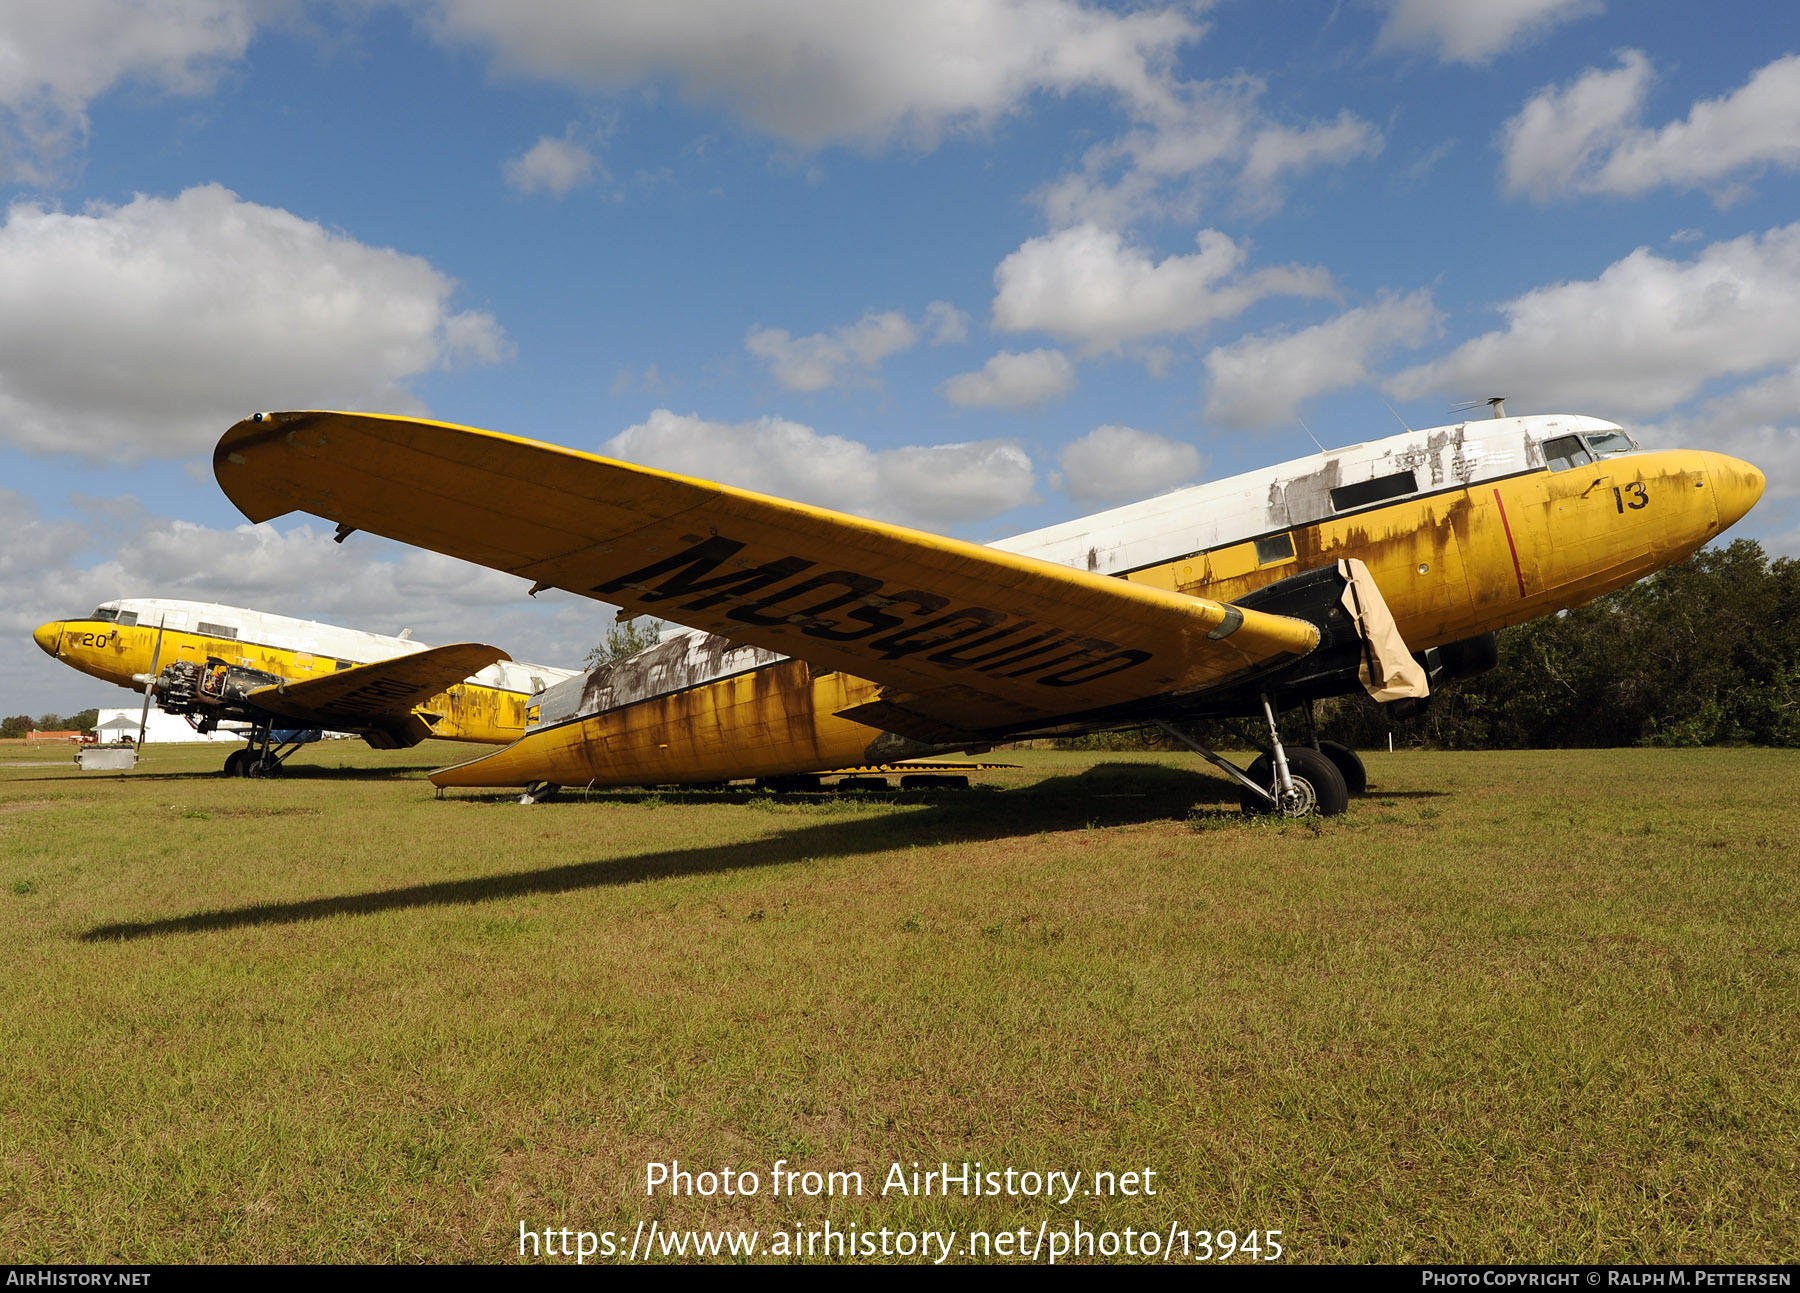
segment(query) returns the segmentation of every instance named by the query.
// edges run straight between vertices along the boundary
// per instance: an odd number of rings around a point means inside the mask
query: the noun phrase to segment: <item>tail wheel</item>
[[[1319,751],[1335,765],[1340,774],[1351,797],[1360,797],[1367,793],[1367,775],[1363,762],[1355,751],[1342,743],[1322,739],[1319,743]]]
[[[1247,790],[1241,800],[1244,811],[1257,815],[1279,811],[1283,816],[1300,817],[1315,812],[1324,816],[1340,815],[1347,811],[1349,795],[1343,776],[1330,758],[1305,746],[1284,746],[1293,788],[1293,795],[1277,808]],[[1261,786],[1267,787],[1279,802],[1282,797],[1276,782],[1274,764],[1269,755],[1259,757],[1246,771],[1247,776]]]

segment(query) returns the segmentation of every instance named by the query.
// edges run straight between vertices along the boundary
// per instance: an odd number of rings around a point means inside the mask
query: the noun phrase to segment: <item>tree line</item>
[[[1533,748],[1633,746],[1800,745],[1800,561],[1784,557],[1770,561],[1755,540],[1742,539],[1711,549],[1579,608],[1512,627],[1499,635],[1499,665],[1487,674],[1445,686],[1423,715],[1391,724],[1397,742],[1443,748]],[[1339,716],[1341,730],[1372,736],[1370,704]]]
[[[1391,732],[1396,746],[1454,749],[1577,748],[1633,746],[1800,745],[1800,561],[1784,557],[1770,560],[1755,540],[1742,539],[1711,549],[1579,608],[1514,626],[1498,633],[1498,667],[1484,674],[1438,687],[1422,715],[1398,719],[1360,694],[1320,703],[1319,734],[1362,749],[1385,747]],[[1081,739],[1100,748],[1161,748],[1167,740],[1154,731]],[[1234,743],[1223,730],[1203,734],[1227,746]]]
[[[97,725],[98,708],[91,708],[68,716],[48,713],[35,718],[28,715],[15,715],[0,720],[0,739],[17,739],[26,737],[31,731],[90,731]]]
[[[1319,707],[1320,734],[1360,748],[1384,747],[1391,732],[1396,745],[1452,749],[1607,747],[1621,746],[1800,745],[1800,560],[1784,557],[1770,560],[1756,540],[1742,539],[1711,549],[1579,608],[1506,629],[1498,635],[1499,664],[1492,672],[1439,687],[1422,715],[1398,719],[1360,695],[1323,702]],[[587,660],[590,667],[656,644],[658,622],[615,623]],[[22,737],[32,730],[88,730],[97,723],[96,709],[71,715],[13,716],[0,721],[0,738]],[[1152,729],[1082,738],[1070,743],[1100,749],[1155,748],[1165,743],[1161,733]],[[1231,742],[1224,733],[1208,734],[1223,746]]]

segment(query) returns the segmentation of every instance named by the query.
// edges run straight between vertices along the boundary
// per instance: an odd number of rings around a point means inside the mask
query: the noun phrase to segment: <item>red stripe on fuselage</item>
[[[1527,597],[1526,590],[1515,542],[1505,510],[1500,490],[1496,489],[1493,491],[1500,513],[1504,530],[1507,538],[1521,598]]]

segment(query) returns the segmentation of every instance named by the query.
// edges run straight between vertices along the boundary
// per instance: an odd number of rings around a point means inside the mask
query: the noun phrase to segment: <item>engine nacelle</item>
[[[1440,684],[1465,679],[1493,669],[1498,663],[1497,637],[1493,631],[1479,636],[1414,653],[1414,657],[1426,671],[1430,685],[1435,690]]]
[[[170,713],[216,717],[240,708],[251,691],[283,682],[279,675],[228,663],[215,657],[203,664],[179,660],[160,671],[156,685],[159,707]]]

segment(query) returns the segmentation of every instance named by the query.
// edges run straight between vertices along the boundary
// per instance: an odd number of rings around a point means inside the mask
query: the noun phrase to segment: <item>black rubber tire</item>
[[[841,778],[836,784],[836,789],[840,791],[886,791],[890,789],[889,778],[878,776],[853,776]]]
[[[1357,752],[1342,743],[1323,739],[1319,743],[1319,751],[1332,761],[1337,768],[1351,797],[1361,797],[1367,793],[1367,776],[1365,767]]]
[[[791,793],[815,793],[821,790],[821,781],[817,775],[807,774],[785,774],[755,779],[757,788],[782,794]]]
[[[968,789],[970,779],[965,775],[943,774],[906,774],[900,778],[900,789]]]
[[[270,774],[261,759],[247,758],[241,766],[242,775],[255,779],[260,779]]]
[[[248,749],[238,749],[229,754],[222,769],[223,775],[230,777],[243,775],[243,764],[249,753]]]
[[[1322,816],[1341,815],[1347,811],[1349,795],[1342,775],[1330,759],[1308,746],[1284,746],[1291,778],[1308,783],[1314,797],[1316,813]],[[1263,754],[1245,771],[1253,781],[1274,791],[1275,785],[1274,765],[1270,757]],[[1275,811],[1266,801],[1245,789],[1241,799],[1243,811],[1254,814],[1267,814]]]

